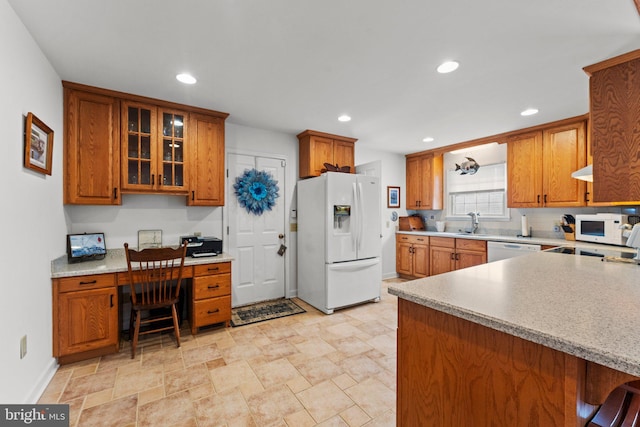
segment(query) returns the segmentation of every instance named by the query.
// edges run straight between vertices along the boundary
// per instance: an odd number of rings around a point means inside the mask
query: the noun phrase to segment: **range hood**
[[[571,175],[573,178],[585,181],[592,182],[593,182],[593,167],[591,163],[590,165],[589,165],[574,172]]]

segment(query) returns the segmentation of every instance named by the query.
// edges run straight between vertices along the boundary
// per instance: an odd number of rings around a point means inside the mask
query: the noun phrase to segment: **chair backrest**
[[[131,290],[132,305],[153,305],[162,304],[178,298],[180,289],[187,246],[185,241],[178,249],[168,248],[147,248],[140,251],[129,249],[128,244],[124,243],[128,269],[129,282]]]

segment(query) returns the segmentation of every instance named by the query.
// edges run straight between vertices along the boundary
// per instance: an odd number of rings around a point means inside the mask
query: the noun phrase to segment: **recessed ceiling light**
[[[191,75],[186,73],[182,73],[177,75],[176,74],[176,79],[181,82],[185,84],[195,84],[197,80]]]
[[[434,138],[432,137],[425,137],[424,139],[423,137],[423,142],[433,142],[434,140]]]
[[[347,115],[342,115],[338,117],[338,120],[342,122],[349,122],[351,119],[351,117]]]
[[[449,73],[454,71],[459,67],[459,63],[455,61],[446,61],[437,67],[437,71],[440,73]]]
[[[519,113],[523,116],[528,116],[533,115],[538,113],[538,109],[533,108],[529,108]]]

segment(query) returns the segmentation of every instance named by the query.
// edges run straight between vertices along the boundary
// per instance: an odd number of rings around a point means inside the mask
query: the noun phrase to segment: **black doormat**
[[[307,312],[288,298],[258,303],[247,306],[232,309],[231,326],[235,327],[292,315]]]

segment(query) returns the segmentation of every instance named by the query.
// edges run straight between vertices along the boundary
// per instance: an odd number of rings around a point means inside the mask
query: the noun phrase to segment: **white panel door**
[[[285,243],[284,190],[285,171],[284,162],[280,159],[234,154],[229,154],[228,204],[229,210],[229,253],[235,257],[232,273],[232,307],[285,297],[285,255],[278,255],[279,246]],[[237,177],[241,176],[245,170],[252,169],[269,172],[278,183],[280,197],[276,198],[276,203],[271,211],[266,211],[261,215],[256,215],[239,206],[233,186]]]

